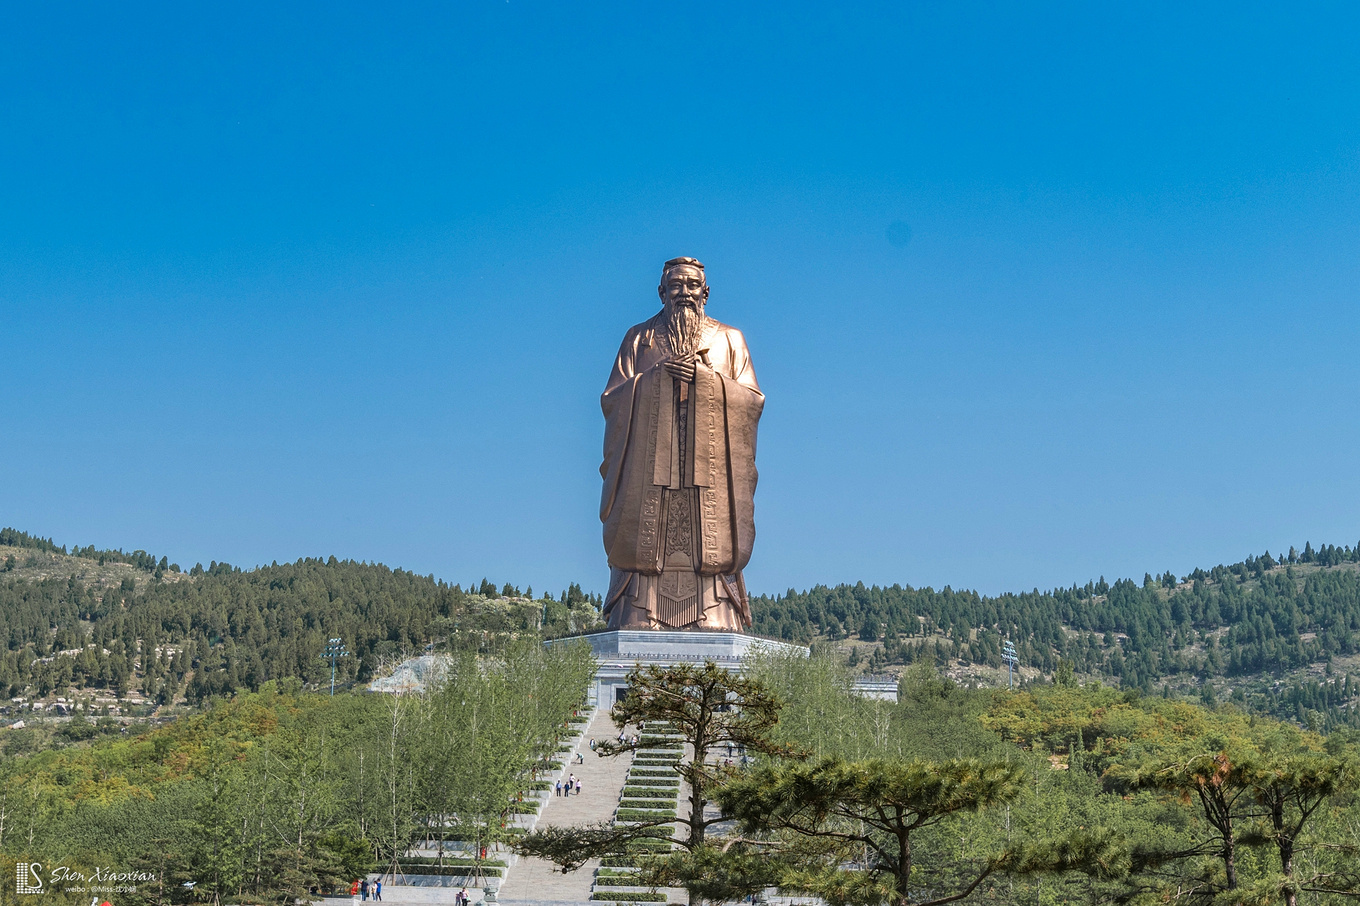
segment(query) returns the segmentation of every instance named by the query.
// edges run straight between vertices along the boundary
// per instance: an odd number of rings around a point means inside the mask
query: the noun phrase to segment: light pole
[[[1018,656],[1014,645],[1011,641],[1007,640],[1003,642],[1003,650],[1001,655],[1001,659],[1008,664],[1008,688],[1013,688],[1013,672],[1015,667],[1018,666]]]
[[[338,658],[348,657],[349,653],[339,637],[329,639],[322,655],[322,660],[329,659],[331,664],[331,686],[330,695],[334,696],[336,664]]]

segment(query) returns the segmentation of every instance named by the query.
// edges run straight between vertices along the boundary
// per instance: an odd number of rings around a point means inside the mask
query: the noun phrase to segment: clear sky
[[[607,577],[598,529],[599,395],[623,330],[653,314],[661,262],[691,254],[708,265],[711,315],[744,330],[768,401],[761,427],[753,591],[851,581],[1016,590],[1232,562],[1249,553],[1360,539],[1360,14],[1354,4],[760,4],[486,3],[7,4],[0,30],[0,522],[65,542],[150,550],[185,565],[217,559],[244,565],[320,554],[380,561],[445,578],[603,590]]]

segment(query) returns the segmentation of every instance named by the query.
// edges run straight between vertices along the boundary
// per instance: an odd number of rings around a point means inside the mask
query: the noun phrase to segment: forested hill
[[[28,698],[103,691],[152,706],[184,699],[194,702],[291,675],[313,685],[329,682],[329,666],[320,656],[329,638],[340,637],[351,654],[337,664],[340,682],[366,680],[384,661],[441,640],[470,645],[510,633],[564,634],[598,625],[598,598],[573,585],[556,596],[535,599],[531,590],[479,581],[466,588],[379,564],[315,558],[245,570],[221,562],[184,569],[150,553],[66,547],[11,529],[0,530],[0,693]],[[756,633],[803,642],[830,640],[849,648],[858,665],[873,672],[927,658],[965,679],[1001,667],[1002,640],[1016,642],[1023,677],[1050,676],[1062,669],[1142,691],[1224,697],[1306,723],[1360,722],[1360,547],[1308,546],[1284,555],[1265,554],[1179,578],[1171,574],[988,597],[968,590],[841,585],[752,600]]]
[[[366,680],[385,659],[418,651],[434,641],[460,635],[474,643],[495,634],[526,631],[562,634],[592,625],[598,602],[574,584],[555,598],[536,599],[508,583],[498,589],[484,578],[473,590],[379,564],[312,558],[247,571],[221,562],[187,570],[145,553],[60,547],[50,540],[7,529],[0,531],[0,693],[39,697],[99,689],[152,706],[186,698],[192,702],[288,676],[314,683],[329,682],[330,666],[321,656],[329,638],[341,638],[350,654],[337,663],[339,681]]]
[[[1221,677],[1206,688],[1232,689],[1235,698],[1261,693],[1269,710],[1341,714],[1360,690],[1360,682],[1348,676],[1354,670],[1360,680],[1360,547],[1308,546],[1284,555],[1265,554],[1183,577],[1145,575],[1141,584],[1124,578],[1111,585],[1104,580],[1050,591],[986,596],[966,590],[841,585],[752,600],[755,632],[798,641],[851,639],[870,643],[867,665],[873,670],[924,658],[943,664],[1002,666],[1001,645],[1007,637],[1016,643],[1021,664],[1051,675],[1062,662],[1078,673],[1117,678],[1123,686],[1149,692],[1169,683],[1175,689]],[[1292,679],[1290,684],[1244,682],[1261,674]]]

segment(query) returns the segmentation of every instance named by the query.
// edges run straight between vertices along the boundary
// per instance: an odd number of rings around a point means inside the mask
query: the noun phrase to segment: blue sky
[[[566,4],[511,1],[445,4],[11,5],[0,17],[0,458],[0,522],[72,543],[147,549],[180,562],[258,563],[319,554],[380,561],[449,579],[602,589],[606,578],[598,526],[599,394],[623,330],[653,313],[660,262],[687,253],[707,263],[712,315],[745,331],[768,402],[761,429],[753,591],[851,581],[1016,590],[1232,562],[1251,552],[1360,538],[1360,310],[1360,16],[1350,4],[855,4]]]

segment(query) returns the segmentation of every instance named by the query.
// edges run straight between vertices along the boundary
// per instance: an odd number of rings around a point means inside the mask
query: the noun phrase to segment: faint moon
[[[894,247],[901,248],[906,248],[910,243],[912,236],[912,231],[909,225],[903,221],[899,220],[890,224],[886,231],[886,236],[888,240]]]

